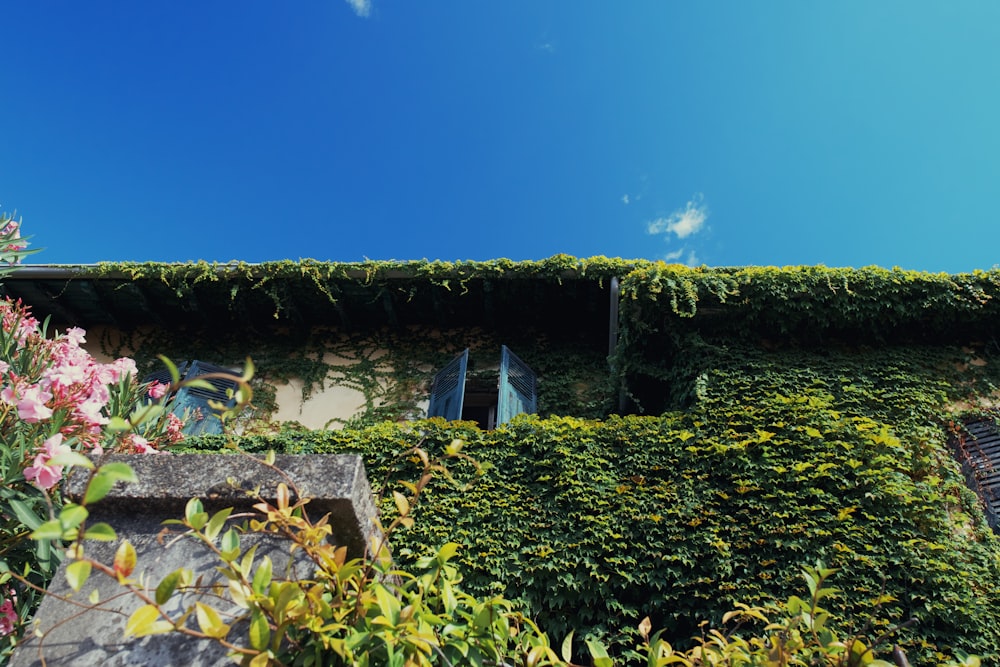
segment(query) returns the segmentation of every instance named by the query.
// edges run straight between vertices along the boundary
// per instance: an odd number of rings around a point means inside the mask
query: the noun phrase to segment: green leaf
[[[240,541],[239,534],[234,528],[230,528],[223,535],[221,542],[221,550],[225,552],[235,552],[236,557],[239,555]]]
[[[90,574],[92,567],[90,562],[85,560],[78,560],[69,564],[66,569],[66,578],[67,582],[73,590],[79,592],[84,584],[87,580]]]
[[[251,616],[249,631],[249,638],[251,647],[262,652],[266,650],[270,641],[270,628],[266,617],[259,609],[255,609]]]
[[[83,500],[83,505],[88,505],[99,501],[105,498],[115,484],[114,480],[107,476],[102,475],[98,473],[89,480]]]
[[[202,502],[197,498],[193,498],[188,501],[185,510],[185,519],[194,530],[200,530],[208,522],[208,515],[204,512]]]
[[[163,605],[168,601],[175,591],[182,575],[182,571],[178,569],[165,576],[157,586],[155,593],[155,599],[158,605]]]
[[[215,609],[200,602],[195,602],[197,621],[202,632],[210,637],[221,639],[228,634],[230,627],[222,622],[221,618]]]
[[[255,372],[255,366],[250,356],[246,356],[245,363],[243,374],[241,378],[244,382],[248,382],[252,379]]]
[[[401,607],[400,602],[384,585],[378,584],[374,588],[378,607],[382,614],[393,624],[398,623],[399,614]]]
[[[272,563],[270,557],[265,555],[259,566],[254,572],[252,582],[252,587],[255,593],[260,595],[264,595],[267,589],[270,584],[272,576]]]
[[[193,379],[185,381],[184,386],[194,389],[203,389],[211,391],[217,389],[206,380],[202,379]]]
[[[614,667],[614,663],[608,654],[606,649],[602,643],[595,639],[587,638],[585,642],[591,655],[593,667]]]
[[[165,410],[163,406],[159,404],[147,404],[147,405],[135,408],[129,417],[129,421],[133,428],[137,427],[147,422],[157,419]]]
[[[101,466],[98,470],[97,474],[111,477],[114,481],[123,481],[131,483],[138,483],[138,478],[132,468],[127,464],[123,462],[110,462]]]
[[[230,514],[234,511],[232,507],[226,508],[214,514],[205,528],[205,535],[209,540],[213,540],[218,536]]]
[[[564,640],[561,646],[561,655],[564,661],[571,664],[572,658],[572,646],[574,635],[574,631],[571,630]]]
[[[51,458],[46,465],[53,466],[79,466],[88,469],[93,469],[95,466],[93,462],[85,456],[75,451],[68,451]]]
[[[177,367],[169,358],[164,355],[156,355],[165,365],[170,375],[172,385],[177,385],[180,381],[180,374]]]
[[[89,511],[84,506],[71,503],[67,503],[61,510],[59,516],[59,521],[64,531],[77,528],[84,522],[89,515]]]
[[[119,433],[131,430],[131,424],[123,418],[119,416],[114,416],[110,418],[108,423],[105,427],[106,430],[115,433]]]
[[[160,619],[160,614],[156,606],[147,604],[137,609],[129,618],[126,625],[125,632],[125,637],[139,637],[156,634],[160,634],[172,631],[174,627],[172,623]]]
[[[436,557],[439,564],[443,565],[445,564],[456,555],[461,545],[453,542],[450,542],[443,545],[439,550]]]
[[[257,547],[257,545],[253,545],[243,556],[239,564],[238,569],[244,578],[249,578],[253,569],[253,564]]]
[[[83,535],[84,539],[90,539],[105,542],[116,540],[117,536],[115,530],[109,524],[102,522],[98,522],[88,527]]]
[[[20,500],[11,498],[8,502],[20,522],[24,524],[29,528],[33,530],[39,528],[42,524],[42,519],[35,514],[27,504]]]

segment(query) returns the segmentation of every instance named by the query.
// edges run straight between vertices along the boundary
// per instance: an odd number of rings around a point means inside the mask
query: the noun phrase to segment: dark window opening
[[[432,386],[428,411],[428,417],[439,416],[449,420],[463,419],[477,422],[482,429],[489,430],[508,422],[517,414],[537,412],[537,376],[518,356],[502,345],[499,375],[495,381],[467,377],[469,349],[467,349],[446,366],[435,376]]]
[[[481,379],[467,378],[461,416],[461,420],[476,421],[483,430],[491,430],[496,427],[497,408],[499,396],[497,382]]]

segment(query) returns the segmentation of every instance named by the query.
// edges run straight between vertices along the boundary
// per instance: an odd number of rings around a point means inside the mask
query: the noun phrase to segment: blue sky
[[[560,253],[660,259],[713,266],[817,264],[961,272],[1000,264],[996,198],[1000,176],[999,4],[994,1],[674,2],[663,0],[511,0],[490,3],[461,0],[249,0],[244,2],[48,0],[3,4],[4,57],[0,67],[0,206],[18,214],[43,251],[34,262],[69,263],[115,260],[438,259],[540,258]]]

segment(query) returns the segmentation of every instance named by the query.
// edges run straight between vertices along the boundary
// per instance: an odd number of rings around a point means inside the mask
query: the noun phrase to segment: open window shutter
[[[962,468],[970,485],[983,500],[989,525],[996,531],[1000,531],[1000,435],[997,424],[991,419],[966,423],[966,429],[972,437],[968,438],[964,447],[967,458],[963,463]]]
[[[428,409],[428,417],[442,417],[448,420],[456,420],[461,419],[463,406],[469,350],[467,349],[441,370],[434,378],[431,390],[430,401]]]
[[[502,347],[499,382],[499,391],[497,411],[497,424],[501,425],[510,421],[515,415],[523,413],[533,413],[537,411],[537,381],[535,373],[519,358],[504,345]]]
[[[145,376],[142,381],[144,383],[158,382],[162,384],[170,385],[172,383],[172,379],[169,370],[165,367]],[[180,378],[183,379],[185,375],[188,365],[186,361],[177,365]]]
[[[222,432],[222,424],[215,411],[209,406],[209,401],[217,401],[230,406],[234,404],[235,399],[227,395],[229,390],[237,391],[238,383],[234,380],[215,377],[204,379],[214,388],[182,387],[176,395],[173,412],[182,418],[187,412],[187,418],[184,433],[189,436],[208,434],[217,434]],[[187,381],[203,375],[212,373],[235,374],[230,369],[199,361],[193,361],[183,377]]]

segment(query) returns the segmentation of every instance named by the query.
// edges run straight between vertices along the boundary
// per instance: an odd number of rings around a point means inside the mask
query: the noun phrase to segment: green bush
[[[309,517],[308,500],[293,483],[278,482],[271,502],[256,494],[255,513],[233,515],[233,507],[209,515],[198,498],[188,501],[183,518],[164,521],[170,527],[180,526],[177,538],[197,540],[229,585],[211,587],[211,594],[191,569],[179,568],[158,581],[136,580],[137,552],[127,539],[120,542],[111,564],[87,556],[84,541],[115,539],[114,529],[105,524],[87,524],[88,504],[100,501],[117,481],[136,482],[133,471],[122,461],[99,466],[78,455],[73,463],[92,470],[81,505],[67,503],[53,519],[36,529],[30,536],[41,543],[52,542],[71,561],[64,574],[71,587],[78,592],[92,574],[114,578],[123,589],[144,603],[127,618],[125,637],[141,637],[171,632],[219,642],[233,659],[248,667],[267,667],[273,665],[391,667],[475,666],[578,667],[574,661],[574,632],[567,633],[557,654],[548,635],[501,596],[476,597],[464,591],[458,567],[452,562],[460,547],[451,541],[407,568],[396,568],[385,542],[399,529],[414,527],[413,511],[429,483],[439,475],[455,481],[447,462],[465,461],[480,475],[484,468],[461,451],[464,443],[454,439],[436,459],[419,446],[402,451],[397,460],[417,464],[417,481],[400,480],[401,490],[388,495],[398,513],[363,559],[346,560],[347,548],[330,544],[328,517]],[[687,650],[670,645],[663,630],[655,631],[648,615],[637,626],[638,640],[615,659],[601,640],[584,637],[587,663],[597,667],[626,663],[696,667],[707,665],[778,667],[809,665],[832,667],[893,667],[879,656],[891,648],[896,667],[908,667],[905,652],[894,642],[899,630],[917,619],[888,627],[872,620],[893,597],[883,594],[861,606],[872,616],[861,628],[844,634],[839,617],[822,606],[840,592],[826,583],[835,571],[819,563],[801,570],[808,594],[803,598],[793,595],[782,605],[752,606],[739,602],[721,617],[721,625],[699,624],[701,631]],[[310,566],[303,577],[284,579],[268,554],[258,559],[257,544],[244,550],[241,537],[254,533],[281,535],[291,557]],[[980,659],[957,650],[957,660],[937,654],[935,662],[950,667],[979,667]],[[257,462],[274,467],[273,451]]]
[[[843,570],[852,587],[829,605],[840,615],[863,618],[878,599],[884,624],[916,618],[918,622],[903,632],[904,644],[929,660],[947,648],[995,656],[1000,646],[1000,623],[992,611],[1000,600],[1000,551],[980,520],[966,510],[974,506],[953,465],[943,465],[930,444],[904,444],[885,423],[836,411],[828,394],[813,392],[724,409],[717,405],[659,417],[615,417],[601,423],[565,418],[522,418],[495,432],[482,432],[470,424],[431,420],[408,425],[384,424],[359,431],[295,432],[242,439],[241,445],[251,450],[270,447],[289,452],[358,452],[364,455],[372,482],[399,477],[394,455],[421,441],[431,451],[440,451],[456,437],[467,442],[465,451],[491,469],[470,489],[435,488],[426,494],[412,529],[394,535],[394,554],[405,565],[448,542],[459,543],[466,588],[477,595],[505,594],[555,637],[576,633],[600,637],[619,650],[636,644],[635,627],[644,616],[675,638],[694,635],[700,620],[720,617],[738,602],[762,606],[792,585],[799,563],[820,557]],[[216,448],[220,443],[206,438],[200,446]],[[382,510],[390,517],[395,509],[387,503]]]

